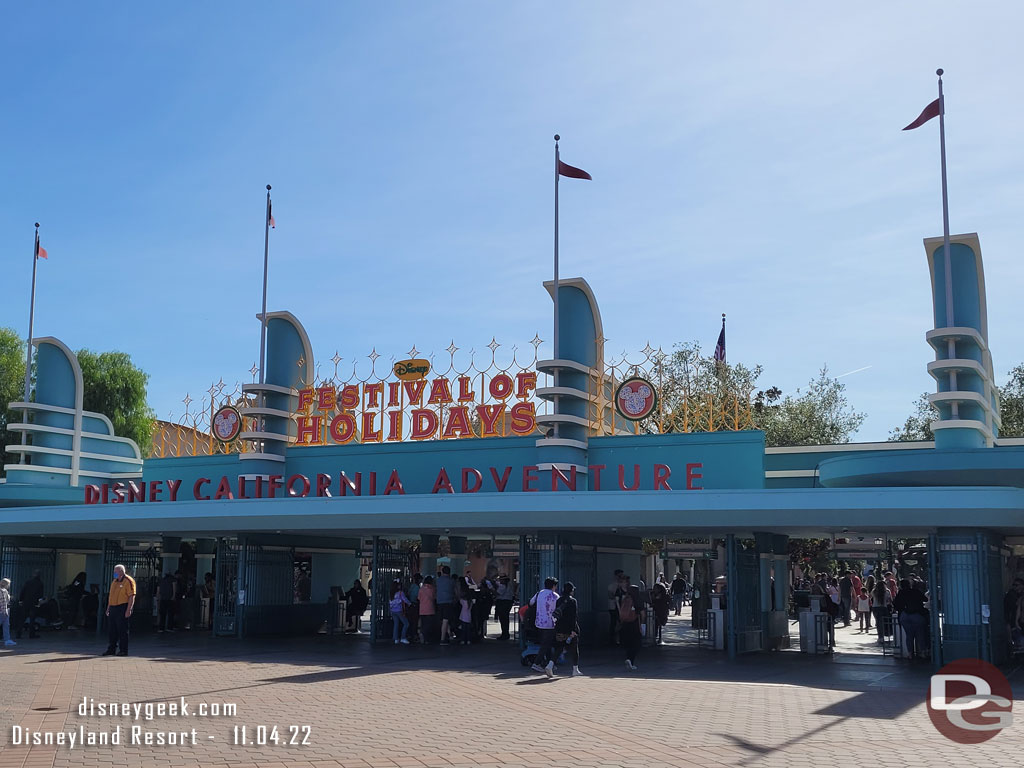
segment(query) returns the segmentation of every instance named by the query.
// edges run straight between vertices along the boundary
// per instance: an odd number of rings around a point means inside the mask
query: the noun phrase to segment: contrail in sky
[[[872,365],[868,365],[863,367],[847,372],[836,377],[838,379],[869,369],[873,367]]]

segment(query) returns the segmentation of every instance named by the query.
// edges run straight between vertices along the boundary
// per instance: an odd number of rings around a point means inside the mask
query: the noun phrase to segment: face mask
[[[114,578],[116,579],[120,579],[121,577],[119,573],[118,572],[114,572]]]

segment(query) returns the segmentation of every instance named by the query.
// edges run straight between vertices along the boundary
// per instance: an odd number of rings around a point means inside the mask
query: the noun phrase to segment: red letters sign
[[[199,477],[192,485],[191,492],[181,493],[182,479],[116,482],[99,485],[85,485],[85,504],[132,503],[189,500],[221,500],[302,497],[331,497],[389,495],[403,495],[409,492],[437,494],[444,493],[513,492],[607,490],[635,491],[648,484],[656,491],[671,491],[672,470],[668,464],[655,463],[651,465],[618,465],[611,469],[606,465],[588,465],[589,485],[575,465],[566,470],[554,468],[546,478],[537,466],[525,466],[515,475],[511,466],[489,467],[485,473],[474,467],[440,468],[431,489],[407,490],[397,469],[381,475],[374,471],[330,474],[322,473],[309,477],[300,474],[247,477],[243,475],[214,478]],[[686,463],[684,490],[699,490],[703,488],[701,463]]]

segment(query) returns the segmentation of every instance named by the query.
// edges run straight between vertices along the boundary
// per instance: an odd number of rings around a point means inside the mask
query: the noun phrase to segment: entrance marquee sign
[[[632,377],[622,382],[616,390],[615,397],[615,405],[619,414],[630,421],[638,421],[648,417],[654,412],[657,404],[657,390],[652,383],[641,377]]]
[[[300,474],[285,475],[200,477],[190,487],[183,488],[181,479],[118,482],[85,485],[85,504],[162,502],[304,497],[330,497],[450,493],[566,491],[639,491],[643,474],[651,479],[655,491],[672,491],[672,468],[666,464],[656,463],[646,467],[639,464],[610,466],[601,464],[588,466],[589,483],[574,466],[567,470],[552,469],[550,476],[550,487],[542,487],[541,469],[536,465],[489,467],[484,471],[473,467],[439,468],[432,487],[407,490],[397,469],[389,472],[319,473],[311,477]],[[676,481],[676,489],[702,490],[703,463],[687,463],[680,479]]]
[[[536,371],[521,371],[513,375],[507,373],[426,377],[429,363],[423,360],[407,360],[393,366],[399,381],[372,381],[339,385],[331,383],[299,390],[297,411],[293,415],[296,421],[296,444],[304,445],[393,442],[405,439],[418,440],[454,439],[472,437],[527,436],[537,430],[536,404],[531,398],[537,387]]]

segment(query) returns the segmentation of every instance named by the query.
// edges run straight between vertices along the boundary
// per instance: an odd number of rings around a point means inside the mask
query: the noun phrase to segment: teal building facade
[[[138,446],[114,435],[108,418],[84,411],[82,376],[74,355],[56,338],[35,338],[37,373],[32,401],[10,404],[25,417],[8,428],[27,437],[0,486],[0,570],[17,585],[39,568],[51,593],[75,570],[102,585],[115,562],[123,562],[145,583],[185,565],[216,576],[208,623],[213,633],[227,636],[316,631],[333,588],[372,576],[377,584],[414,570],[430,574],[442,562],[459,567],[489,558],[515,569],[525,595],[548,574],[577,583],[580,604],[593,626],[604,620],[607,582],[615,568],[642,573],[645,539],[721,541],[728,592],[722,647],[731,656],[780,647],[791,632],[782,608],[789,600],[790,537],[845,538],[865,532],[876,554],[899,540],[917,540],[927,554],[918,571],[930,587],[932,656],[935,664],[966,656],[1004,662],[1011,648],[1001,599],[1016,571],[1015,549],[1024,541],[1024,442],[1000,438],[979,239],[973,234],[951,238],[952,314],[946,311],[942,239],[925,241],[936,321],[924,340],[934,351],[935,442],[766,448],[762,431],[653,432],[616,405],[622,383],[604,377],[604,330],[596,297],[583,278],[560,281],[561,356],[515,374],[398,380],[387,376],[352,391],[322,385],[311,345],[298,317],[287,312],[268,313],[265,383],[245,385],[237,406],[241,432],[231,437],[246,450],[144,459]],[[386,401],[438,399],[438,421],[424,440],[415,433],[433,418],[413,410],[389,418]],[[305,599],[294,598],[296,552],[302,552],[311,583]],[[383,636],[388,618],[382,589],[373,600],[372,635]],[[494,437],[467,438],[461,419],[475,435],[492,430]],[[139,611],[140,631],[151,616]],[[336,404],[351,395],[352,409]]]

